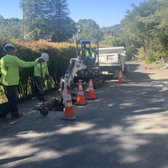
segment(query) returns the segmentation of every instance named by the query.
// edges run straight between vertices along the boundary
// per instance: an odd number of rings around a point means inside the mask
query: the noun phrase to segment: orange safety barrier
[[[116,82],[120,83],[123,83],[124,82],[122,72],[120,71],[118,75],[118,81]]]
[[[74,104],[79,105],[86,105],[86,100],[85,100],[83,88],[81,80],[79,80],[78,87],[78,92],[77,94],[76,103]]]
[[[72,100],[71,95],[69,90],[67,90],[67,93],[65,97],[66,100],[65,101],[64,116],[63,118],[62,116],[62,119],[67,120],[75,120],[77,118],[77,114],[76,116],[74,108],[72,104]]]
[[[88,90],[87,99],[92,100],[96,99],[97,98],[95,94],[93,83],[92,79],[89,80],[89,85]]]
[[[147,64],[144,65],[144,70],[147,70],[148,68]]]

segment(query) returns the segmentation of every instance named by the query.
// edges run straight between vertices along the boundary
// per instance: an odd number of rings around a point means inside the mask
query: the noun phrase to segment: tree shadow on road
[[[0,160],[0,163],[5,165],[5,167],[9,167],[12,165],[13,168],[24,168],[28,167],[35,168],[43,167],[52,168],[65,168],[69,167],[78,168],[132,168],[157,168],[166,167],[167,163],[167,152],[166,148],[168,128],[167,122],[168,118],[167,107],[167,99],[165,94],[162,90],[160,84],[164,82],[160,80],[156,81],[151,80],[146,72],[138,70],[140,65],[136,64],[137,65],[130,66],[130,70],[127,82],[119,84],[114,81],[108,81],[105,86],[95,91],[98,97],[97,100],[88,102],[86,106],[74,108],[79,117],[75,122],[61,120],[63,113],[51,111],[47,117],[43,117],[34,111],[29,111],[29,104],[27,107],[27,112],[26,116],[19,120],[15,124],[0,128],[1,134],[0,142],[2,146],[0,156],[4,158],[9,158],[9,160]],[[25,158],[16,164],[10,164],[21,155],[26,156],[29,152],[30,157]],[[9,156],[9,151],[15,154],[13,158]],[[16,147],[21,145],[20,151],[15,151]]]
[[[33,155],[25,155],[27,156],[22,156],[16,157],[6,158],[0,159],[0,165],[2,165],[13,162],[21,160],[35,156]]]

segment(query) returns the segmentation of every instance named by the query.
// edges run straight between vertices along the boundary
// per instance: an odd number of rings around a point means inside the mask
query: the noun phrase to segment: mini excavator
[[[99,80],[101,77],[101,75],[99,71],[99,51],[98,53],[99,44],[98,40],[94,39],[80,39],[76,41],[76,53],[77,57],[75,58],[71,58],[70,63],[66,71],[64,76],[62,78],[60,84],[60,90],[63,96],[64,97],[67,91],[67,88],[71,90],[72,90],[73,86],[80,80],[81,80],[88,83],[91,78],[96,85],[98,79]]]

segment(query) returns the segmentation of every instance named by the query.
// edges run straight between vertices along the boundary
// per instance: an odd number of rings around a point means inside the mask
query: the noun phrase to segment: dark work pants
[[[44,88],[43,79],[40,77],[36,76],[34,77],[36,85],[38,92],[39,100],[44,100],[44,93],[43,86]]]
[[[18,93],[17,86],[4,86],[5,95],[6,95],[8,101],[7,104],[7,108],[9,111],[7,112],[11,112],[12,117],[18,116],[18,106],[17,108]]]

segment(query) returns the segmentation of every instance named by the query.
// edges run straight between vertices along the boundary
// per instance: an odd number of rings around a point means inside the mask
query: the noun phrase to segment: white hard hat
[[[7,50],[8,49],[12,49],[17,50],[15,46],[13,44],[7,43],[4,48],[5,53]]]
[[[48,60],[49,62],[49,57],[48,53],[41,53],[41,57],[39,58],[41,58],[47,62]]]

